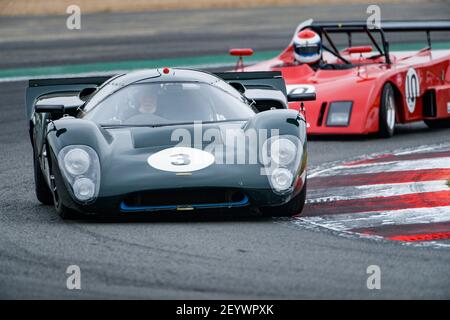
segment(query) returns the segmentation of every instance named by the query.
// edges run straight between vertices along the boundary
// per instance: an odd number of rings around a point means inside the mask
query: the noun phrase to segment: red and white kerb
[[[398,241],[419,243],[423,245],[433,244],[441,246],[450,246],[450,146],[440,147],[426,150],[387,154],[363,160],[346,163],[318,171],[309,176],[307,203],[301,216],[297,217],[298,223],[307,223],[340,232],[357,234],[364,237],[381,238]]]

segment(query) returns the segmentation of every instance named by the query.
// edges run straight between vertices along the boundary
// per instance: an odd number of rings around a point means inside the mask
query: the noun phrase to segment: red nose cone
[[[166,67],[166,68],[163,69],[163,73],[166,74],[168,74],[170,71],[170,69]]]

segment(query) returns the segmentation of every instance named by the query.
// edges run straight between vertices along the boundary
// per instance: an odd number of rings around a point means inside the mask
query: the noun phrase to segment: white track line
[[[443,145],[438,148],[435,147],[437,146],[421,146],[413,150],[409,150],[401,151],[394,153],[394,155],[399,156],[404,155],[421,153],[432,152],[443,152],[450,151],[450,147],[447,146],[447,145]]]
[[[351,163],[365,160],[378,159],[386,155],[401,155],[421,153],[428,152],[441,152],[450,151],[450,143],[439,143],[441,144],[429,145],[422,145],[411,148],[403,148],[395,150],[390,151],[386,151],[375,153],[368,155],[360,156],[349,159],[344,162],[340,161],[335,161],[309,167],[308,178],[314,178],[312,177],[322,176],[322,173],[325,173],[331,169],[341,166],[349,167],[348,163]]]
[[[356,186],[338,187],[322,189],[308,190],[308,203],[331,201],[347,200],[380,197],[386,197],[420,193],[443,191],[450,191],[449,187],[446,180],[437,180],[433,181],[399,183]]]
[[[387,225],[425,224],[428,223],[445,222],[450,221],[450,206],[443,206],[445,207],[422,208],[418,208],[395,210],[388,211],[370,212],[318,216],[310,217],[301,217],[299,220],[312,223],[335,231],[347,231],[351,229],[377,227]]]
[[[442,158],[421,159],[415,160],[382,162],[368,163],[350,166],[342,165],[338,166],[315,173],[313,176],[322,176],[320,177],[329,176],[345,175],[360,174],[366,174],[388,172],[408,171],[413,170],[417,171],[429,169],[450,169],[450,157],[440,157]]]

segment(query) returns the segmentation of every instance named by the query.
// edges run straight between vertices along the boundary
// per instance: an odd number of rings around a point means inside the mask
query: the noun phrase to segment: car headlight
[[[95,185],[93,181],[91,179],[87,178],[80,178],[76,179],[73,185],[73,191],[76,198],[82,201],[91,200],[95,193]]]
[[[295,159],[297,152],[297,147],[293,142],[285,138],[275,139],[271,145],[271,157],[273,161],[282,166],[288,165]]]
[[[283,135],[279,136],[274,136],[266,140],[261,149],[261,157],[262,163],[266,166],[281,166],[288,167],[293,164],[294,160],[298,157],[298,146],[302,144],[297,137],[289,135]]]
[[[352,108],[353,101],[337,101],[331,103],[329,107],[326,124],[328,126],[348,126],[350,122],[350,119]]]
[[[85,173],[89,169],[90,163],[90,158],[88,153],[82,149],[78,148],[74,148],[67,152],[67,153],[64,157],[64,165],[67,171],[72,175],[80,175]]]
[[[81,202],[89,202],[94,200],[98,195],[100,184],[100,164],[98,156],[94,149],[88,146],[82,145],[71,145],[63,148],[58,155],[58,162],[60,170],[65,178],[65,182],[72,191],[74,197]]]
[[[293,175],[288,169],[284,168],[277,168],[272,172],[271,176],[271,180],[273,188],[278,191],[283,191],[287,190],[291,187],[293,180]]]
[[[264,167],[262,170],[263,174],[267,175],[272,189],[278,193],[284,193],[292,189],[292,186],[299,168],[303,153],[302,143],[300,139],[292,135],[282,135],[280,136],[273,136],[265,141],[262,148],[262,163]]]

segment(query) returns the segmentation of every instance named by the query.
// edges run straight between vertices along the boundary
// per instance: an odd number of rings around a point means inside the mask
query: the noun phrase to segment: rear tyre
[[[35,185],[35,193],[37,198],[42,204],[47,205],[52,205],[53,203],[53,197],[49,187],[48,186],[38,160],[37,156],[36,156],[34,150],[33,152],[34,177]]]
[[[394,91],[392,84],[386,83],[383,88],[381,97],[381,101],[379,119],[379,136],[384,138],[388,138],[393,136],[395,127],[396,115],[396,109]]]
[[[450,127],[450,119],[437,119],[435,120],[424,120],[424,123],[431,129],[447,128]]]
[[[293,198],[287,203],[280,206],[266,207],[262,209],[264,215],[268,216],[277,217],[291,217],[301,213],[304,207],[306,198],[307,186],[307,181],[305,178],[305,183],[300,193]]]

